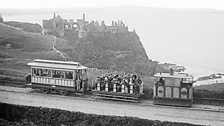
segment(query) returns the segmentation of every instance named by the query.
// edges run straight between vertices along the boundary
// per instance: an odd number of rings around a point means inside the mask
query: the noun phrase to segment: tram
[[[134,102],[138,102],[140,97],[143,93],[143,82],[139,76],[134,74],[127,74],[121,75],[115,74],[105,75],[97,78],[97,80],[95,84],[89,87],[88,84],[87,70],[88,68],[82,65],[78,62],[67,62],[63,61],[45,60],[37,59],[27,65],[31,66],[31,75],[25,79],[31,82],[27,85],[34,89],[39,89],[46,93],[55,93],[63,95],[67,95],[71,92],[76,93],[80,93],[85,94],[89,89],[95,97],[100,98],[114,100],[129,101]],[[158,73],[154,75],[156,79],[153,88],[154,88],[153,97],[153,104],[158,105],[167,105],[180,106],[191,107],[193,103],[193,76],[185,73],[177,73],[172,72],[168,73]]]
[[[160,105],[169,105],[178,106],[191,107],[193,103],[193,76],[190,75],[185,73],[158,73],[154,75],[156,79],[156,81],[154,84],[153,103],[153,104]]]
[[[87,67],[86,67],[82,65],[78,62],[67,62],[63,61],[45,60],[37,59],[27,65],[31,66],[31,82],[29,86],[34,89],[39,89],[45,92],[46,93],[59,93],[62,95],[66,95],[70,92],[79,92],[84,93],[87,89],[87,79],[88,81],[87,74]]]

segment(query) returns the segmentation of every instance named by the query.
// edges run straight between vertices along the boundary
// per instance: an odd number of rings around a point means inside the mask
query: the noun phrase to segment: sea
[[[215,10],[195,9],[173,9],[151,8],[129,7],[121,7],[115,8],[111,7],[109,8],[90,8],[86,9],[81,8],[60,10],[53,9],[45,10],[22,11],[18,12],[14,10],[11,13],[10,11],[2,12],[2,16],[5,21],[18,21],[42,24],[42,19],[49,19],[53,18],[53,14],[60,15],[64,19],[75,19],[73,20],[82,19],[83,13],[85,13],[85,18],[89,21],[93,20],[98,22],[105,21],[106,25],[111,25],[111,21],[123,21],[130,31],[135,30],[139,37],[149,58],[154,61],[158,61],[161,63],[172,63],[186,67],[186,72],[193,75],[196,79],[201,76],[204,76],[216,73],[224,73],[224,12]]]

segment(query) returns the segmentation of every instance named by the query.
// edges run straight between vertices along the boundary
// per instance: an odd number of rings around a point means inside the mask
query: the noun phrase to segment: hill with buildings
[[[24,23],[16,22],[4,22],[0,24],[0,46],[1,50],[0,53],[1,67],[0,74],[23,76],[28,73],[29,69],[26,64],[36,58],[44,59],[63,60],[53,49],[54,37],[50,36],[51,35],[57,36],[55,47],[59,50],[66,56],[68,60],[77,61],[86,66],[92,68],[96,68],[108,70],[109,69],[145,75],[152,75],[157,72],[161,72],[166,70],[156,62],[149,59],[138,36],[135,31],[129,31],[127,26],[121,21],[114,22],[109,26],[105,25],[104,20],[100,24],[96,21],[89,22],[85,20],[85,15],[83,15],[83,19],[77,19],[77,21],[71,20],[68,21],[60,17],[55,15],[52,19],[43,21],[42,35],[39,31],[39,24],[35,28],[37,32],[29,31],[37,24],[25,23],[29,30],[25,29]]]
[[[112,21],[110,26],[105,25],[104,21],[99,22],[97,21],[92,21],[90,22],[85,20],[85,16],[83,13],[83,18],[76,21],[72,19],[66,20],[59,16],[54,14],[53,18],[49,20],[43,20],[43,34],[47,34],[54,35],[66,40],[63,45],[57,42],[56,47],[60,50],[66,55],[68,59],[80,62],[88,67],[94,68],[107,69],[119,70],[132,73],[136,73],[144,75],[152,75],[157,72],[161,72],[166,70],[162,66],[158,65],[158,62],[155,62],[149,59],[141,42],[138,36],[135,31],[129,31],[127,26],[121,21]]]

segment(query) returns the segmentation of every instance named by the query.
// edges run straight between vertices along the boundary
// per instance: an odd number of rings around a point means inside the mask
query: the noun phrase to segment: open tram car
[[[37,59],[27,65],[31,66],[31,82],[29,86],[34,89],[39,89],[47,93],[59,93],[62,95],[66,95],[70,92],[78,92],[82,93],[86,91],[87,87],[87,79],[88,81],[87,74],[87,67],[83,66],[77,62],[66,62],[62,61],[44,60]]]
[[[153,102],[154,104],[163,105],[169,105],[178,106],[191,107],[193,102],[193,86],[192,88],[193,80],[193,76],[189,75],[185,73],[158,73],[154,75],[157,79],[157,80],[154,85]]]
[[[119,79],[112,78],[114,79],[111,81],[107,81],[110,79],[106,78],[105,77],[105,81],[102,81],[104,82],[98,80],[96,84],[96,88],[93,90],[93,94],[98,97],[100,98],[107,99],[116,100],[127,101],[134,102],[138,102],[139,98],[143,93],[143,81],[137,82],[137,79],[131,79],[135,77],[133,76],[131,76],[130,79],[124,78],[123,77],[123,81],[119,81]]]

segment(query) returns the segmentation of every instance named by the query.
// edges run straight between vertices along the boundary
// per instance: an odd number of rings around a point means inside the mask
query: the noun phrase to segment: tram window
[[[74,79],[77,80],[77,73],[76,75],[77,71],[76,69],[74,72]]]
[[[170,78],[166,78],[165,83],[166,86],[178,86],[179,88],[180,84],[180,79]]]
[[[160,85],[164,85],[164,82],[165,84],[164,78],[159,78],[156,83],[156,84]]]
[[[66,71],[65,74],[65,79],[73,79],[73,72],[70,72]]]
[[[64,78],[64,71],[57,70],[53,70],[53,77],[56,78]]]
[[[51,77],[51,71],[47,69],[40,69],[40,75],[44,77]]]
[[[191,83],[192,81],[192,79],[187,79],[186,78],[182,79],[182,82],[185,83]]]
[[[40,76],[40,70],[36,68],[34,68],[32,69],[33,73],[33,76]]]

